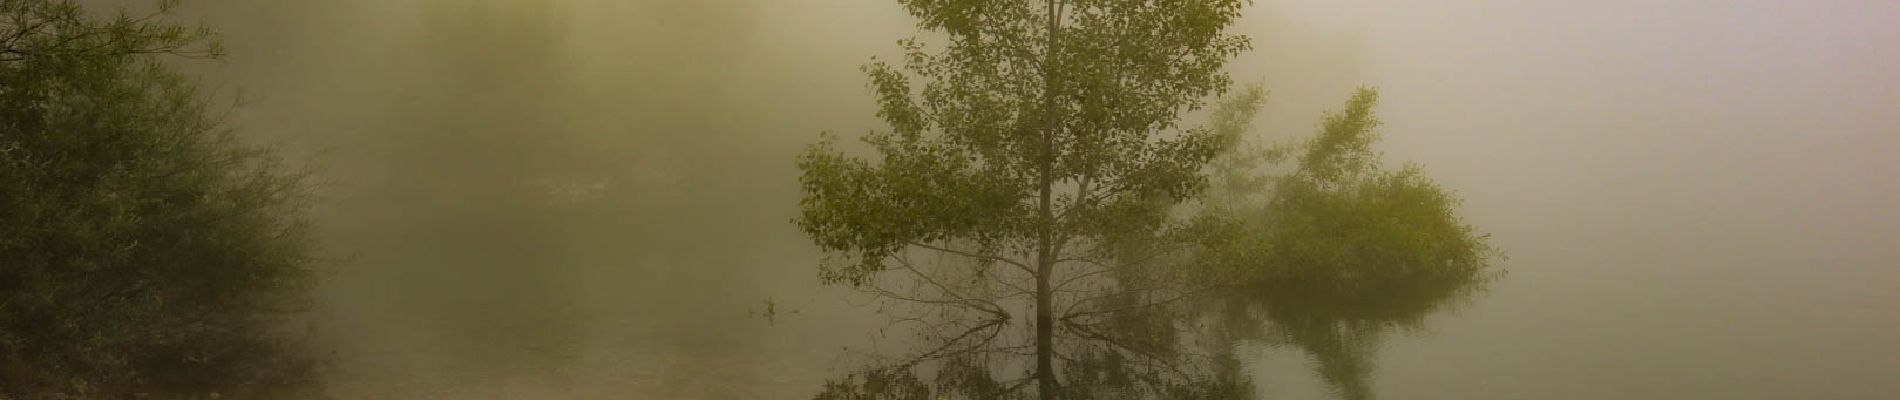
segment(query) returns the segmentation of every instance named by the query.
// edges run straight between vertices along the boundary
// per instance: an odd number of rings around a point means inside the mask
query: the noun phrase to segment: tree
[[[1215,177],[1194,228],[1184,230],[1199,246],[1191,263],[1203,265],[1238,284],[1214,302],[1217,325],[1254,332],[1228,333],[1227,337],[1298,346],[1314,357],[1321,376],[1342,397],[1355,400],[1373,398],[1367,378],[1374,352],[1383,334],[1393,329],[1423,327],[1423,317],[1482,290],[1495,273],[1488,268],[1491,259],[1500,255],[1484,236],[1457,215],[1458,198],[1426,177],[1417,164],[1388,169],[1371,146],[1378,140],[1377,91],[1361,88],[1340,111],[1324,117],[1317,135],[1302,143],[1253,148],[1238,136],[1247,131],[1252,113],[1264,103],[1264,91],[1253,87],[1217,108],[1217,131],[1228,137],[1211,173]]]
[[[199,397],[216,392],[245,397],[281,397],[309,380],[313,364],[278,326],[305,306],[315,260],[304,226],[309,185],[301,172],[286,170],[269,150],[241,144],[194,89],[194,84],[168,68],[160,57],[216,58],[221,52],[210,31],[167,24],[160,19],[175,4],[163,1],[156,14],[98,19],[70,1],[0,0],[0,399]]]
[[[820,270],[824,281],[856,286],[878,296],[929,308],[935,322],[926,322],[925,349],[911,361],[991,362],[989,356],[1032,355],[1033,373],[1003,383],[1007,393],[1034,381],[1040,399],[1055,398],[1062,389],[1057,363],[1089,365],[1081,354],[1157,362],[1154,368],[1170,368],[1156,352],[1171,346],[1158,336],[1127,335],[1101,328],[1189,295],[1179,284],[1186,274],[1159,261],[1175,253],[1170,246],[1131,246],[1176,227],[1171,209],[1204,187],[1203,169],[1220,148],[1217,135],[1204,128],[1179,126],[1178,117],[1203,107],[1207,97],[1223,92],[1231,82],[1222,69],[1228,59],[1248,47],[1246,38],[1223,32],[1238,16],[1241,0],[1128,1],[1124,0],[1017,1],[899,0],[924,30],[940,34],[941,48],[915,38],[899,41],[906,53],[901,68],[878,60],[865,67],[889,130],[870,133],[864,140],[881,156],[873,160],[846,155],[829,136],[799,158],[803,194],[801,214],[795,221],[830,257]],[[1025,335],[1004,335],[1022,308],[1034,313]],[[898,274],[907,286],[892,288],[887,272]],[[1155,384],[1140,390],[1166,392],[1168,384]],[[1032,343],[996,344],[1019,339]]]

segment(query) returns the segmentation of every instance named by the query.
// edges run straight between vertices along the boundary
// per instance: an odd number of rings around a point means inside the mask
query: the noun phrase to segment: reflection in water
[[[1373,399],[1370,376],[1381,339],[1391,332],[1422,328],[1426,317],[1468,298],[1485,282],[1481,276],[1420,275],[1375,279],[1341,280],[1291,279],[1271,280],[1222,288],[1190,301],[1123,314],[1091,331],[1070,330],[1061,358],[1064,399],[1191,398],[1252,399],[1258,394],[1236,350],[1243,345],[1292,346],[1312,356],[1317,373],[1341,399]],[[920,368],[930,357],[894,359],[829,383],[817,399],[1028,398],[1021,389],[1033,364],[1004,348],[986,348]]]
[[[1425,316],[1465,299],[1483,283],[1477,276],[1440,276],[1418,275],[1350,282],[1290,279],[1258,283],[1234,288],[1209,301],[1207,312],[1226,330],[1221,336],[1232,340],[1298,347],[1313,358],[1318,374],[1342,399],[1372,399],[1369,379],[1378,346],[1385,334],[1398,330],[1423,328]]]
[[[1258,394],[1254,384],[1243,370],[1247,363],[1235,351],[1243,345],[1292,346],[1312,356],[1317,373],[1341,399],[1373,399],[1370,378],[1380,340],[1391,332],[1423,328],[1426,317],[1468,298],[1485,282],[1481,276],[1418,275],[1376,279],[1342,280],[1282,279],[1221,288],[1193,301],[1122,314],[1093,333],[1069,331],[1071,335],[1096,335],[1067,342],[1061,358],[1064,399],[1191,398],[1252,399]],[[1030,380],[1002,378],[1024,376],[1034,366],[1025,358],[992,355],[1008,349],[987,349],[981,354],[950,357],[926,368],[918,368],[928,357],[891,360],[827,384],[818,399],[1028,398],[1019,388]]]

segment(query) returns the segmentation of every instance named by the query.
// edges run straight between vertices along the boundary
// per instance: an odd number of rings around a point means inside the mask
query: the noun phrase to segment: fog
[[[324,385],[337,398],[806,398],[842,369],[840,349],[875,346],[879,318],[845,291],[816,282],[817,251],[789,224],[799,202],[792,156],[824,130],[852,135],[880,127],[859,66],[917,31],[896,2],[880,0],[415,0],[308,2],[187,1],[179,16],[221,30],[229,58],[186,65],[222,97],[240,100],[229,121],[246,136],[310,163],[326,183],[319,222],[336,267],[320,288],[324,310],[312,346],[334,357]],[[1900,240],[1900,28],[1900,3],[1881,1],[1400,1],[1258,1],[1234,30],[1253,36],[1255,48],[1229,66],[1237,81],[1262,83],[1272,93],[1259,127],[1263,140],[1298,139],[1360,84],[1382,89],[1386,159],[1413,162],[1465,198],[1463,213],[1509,255],[1502,280],[1457,312],[1434,316],[1429,331],[1386,341],[1374,379],[1377,392],[1396,398],[1725,398],[1884,398],[1900,393]],[[1252,370],[1267,398],[1327,398],[1297,353],[1260,348]]]

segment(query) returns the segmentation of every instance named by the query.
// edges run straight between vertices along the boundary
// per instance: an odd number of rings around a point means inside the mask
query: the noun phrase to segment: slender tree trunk
[[[1044,129],[1041,146],[1041,158],[1039,168],[1040,202],[1039,206],[1041,230],[1039,234],[1036,285],[1037,380],[1039,398],[1043,400],[1055,400],[1058,384],[1052,363],[1053,355],[1053,332],[1051,276],[1054,268],[1056,252],[1053,234],[1056,221],[1053,220],[1052,195],[1055,156],[1054,141],[1059,122],[1055,115],[1056,107],[1056,89],[1057,31],[1059,27],[1059,0],[1048,0],[1048,20],[1047,45],[1043,68],[1045,84],[1044,103]]]
[[[1050,229],[1045,228],[1039,239],[1040,245],[1037,269],[1036,285],[1037,295],[1036,321],[1037,347],[1037,375],[1040,398],[1046,400],[1053,399],[1057,384],[1052,364],[1053,352],[1053,332],[1051,275],[1054,264],[1054,251]],[[1041,191],[1041,208],[1045,220],[1051,215],[1049,174],[1046,161],[1043,174],[1045,184]]]

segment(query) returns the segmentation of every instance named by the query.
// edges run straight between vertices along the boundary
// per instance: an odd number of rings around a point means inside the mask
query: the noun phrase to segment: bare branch
[[[1115,314],[1148,308],[1160,307],[1192,297],[1202,292],[1193,290],[1192,292],[1182,292],[1171,298],[1165,300],[1154,302],[1144,302],[1144,303],[1110,309],[1079,312],[1068,312],[1075,307],[1070,307],[1060,319],[1066,322],[1079,318],[1097,315],[1106,315]],[[1097,297],[1098,298],[1108,298],[1120,293],[1111,293],[1113,294]],[[1082,303],[1084,301],[1079,301],[1078,304]]]
[[[1024,271],[1034,274],[1033,270],[1024,263],[1015,260],[1000,256],[980,254],[922,243],[915,242],[907,243],[914,246],[946,253],[958,255],[975,259],[1001,262],[1018,267]]]
[[[1082,325],[1065,322],[1063,325],[1065,329],[1076,334],[1081,337],[1109,344],[1114,348],[1118,348],[1141,356],[1151,361],[1151,364],[1160,365],[1184,379],[1189,379],[1191,376],[1179,367],[1175,361],[1127,344],[1112,337],[1092,330]]]
[[[907,368],[926,361],[940,359],[980,351],[1000,333],[1002,326],[1006,325],[1007,318],[991,319],[983,324],[968,328],[956,336],[945,341],[938,347],[914,357],[901,367]],[[948,351],[965,339],[976,333],[989,328],[989,334],[981,340],[963,349],[952,352]]]
[[[981,303],[962,300],[923,299],[905,296],[899,294],[891,290],[875,287],[865,287],[859,289],[860,291],[880,297],[900,300],[908,302],[924,304],[951,305],[961,306],[966,308],[993,314],[999,313],[1000,311],[984,308]]]
[[[988,307],[976,307],[979,309],[1005,318],[1009,317],[1001,305],[989,300],[974,298],[960,294],[939,282],[917,268],[904,257],[900,255],[894,257],[902,265],[904,270],[908,271],[946,295],[958,301],[979,305]]]
[[[1068,258],[1066,259],[1060,259],[1056,262],[1061,263],[1067,261],[1084,261],[1086,263],[1100,267],[1099,269],[1075,275],[1068,278],[1052,286],[1052,290],[1060,291],[1068,285],[1078,280],[1089,277],[1099,275],[1113,271],[1114,269],[1106,265],[1091,260],[1076,258]]]

